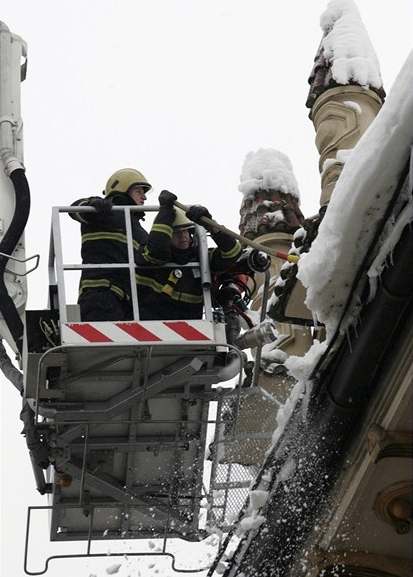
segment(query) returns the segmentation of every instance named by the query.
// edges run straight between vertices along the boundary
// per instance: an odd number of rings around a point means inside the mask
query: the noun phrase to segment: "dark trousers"
[[[131,320],[133,317],[132,308],[130,302],[124,299],[122,300],[111,290],[107,288],[97,288],[95,289],[89,289],[82,293],[78,301],[81,313],[81,319],[83,322],[92,321],[116,321]]]

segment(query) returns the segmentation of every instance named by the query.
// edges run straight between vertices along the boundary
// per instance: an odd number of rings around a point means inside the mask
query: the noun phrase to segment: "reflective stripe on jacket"
[[[203,305],[203,296],[199,269],[194,269],[181,266],[189,262],[198,261],[198,252],[196,247],[191,247],[185,251],[177,250],[172,247],[171,241],[173,230],[174,211],[169,208],[161,207],[150,232],[146,246],[138,252],[138,270],[136,276],[138,290],[141,319],[194,319],[202,317]],[[224,270],[237,259],[241,252],[240,242],[221,232],[216,233],[212,232],[211,236],[218,246],[209,252],[211,272],[216,272]],[[173,262],[177,264],[172,268],[159,268],[159,264]]]
[[[113,211],[108,214],[104,213],[71,213],[70,216],[75,220],[81,223],[82,244],[81,249],[82,263],[87,264],[128,263],[128,255],[127,240],[124,213],[120,211]],[[130,297],[130,274],[128,268],[122,269],[109,269],[90,269],[82,271],[79,289],[80,295],[86,290],[97,288],[109,288],[122,299]],[[148,235],[139,222],[143,217],[143,213],[131,212],[131,218],[132,238],[135,262],[140,248],[145,245]],[[111,198],[112,204],[116,206],[129,206],[134,202],[127,194],[112,194]],[[89,197],[74,202],[72,206],[88,206],[95,197]]]

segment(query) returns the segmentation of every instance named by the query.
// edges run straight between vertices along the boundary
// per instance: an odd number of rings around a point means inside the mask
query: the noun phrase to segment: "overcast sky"
[[[46,305],[47,263],[50,206],[70,204],[76,198],[100,193],[109,175],[118,168],[132,166],[142,171],[155,188],[154,203],[158,192],[167,187],[185,203],[205,203],[217,219],[232,228],[238,227],[241,196],[237,189],[244,155],[261,147],[273,147],[289,155],[299,185],[304,215],[309,216],[318,210],[319,191],[318,156],[314,143],[314,130],[305,107],[308,88],[307,80],[321,36],[319,18],[328,0],[287,1],[273,0],[70,0],[2,0],[0,19],[27,41],[29,52],[28,76],[22,87],[22,113],[25,126],[25,163],[32,192],[32,212],[26,235],[26,254],[41,253],[43,264],[30,278],[29,308],[41,308]],[[20,401],[9,383],[1,377],[2,391],[2,575],[23,576],[22,559],[26,507],[30,504],[47,504],[36,493],[18,417]],[[413,13],[411,0],[384,2],[357,0],[357,4],[379,58],[384,85],[388,92],[411,48]],[[80,577],[106,574],[84,566],[52,563],[48,577],[73,576],[75,566]],[[78,239],[75,223],[69,233]],[[79,245],[71,243],[75,252]]]

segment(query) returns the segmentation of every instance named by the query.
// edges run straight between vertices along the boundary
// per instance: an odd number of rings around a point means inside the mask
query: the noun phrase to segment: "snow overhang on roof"
[[[366,252],[385,214],[410,153],[410,147],[413,142],[413,91],[413,51],[401,70],[385,103],[376,118],[348,157],[334,190],[329,206],[309,253],[302,255],[298,268],[298,277],[307,289],[306,305],[326,327],[328,336],[336,329],[351,292],[356,273],[366,256]]]

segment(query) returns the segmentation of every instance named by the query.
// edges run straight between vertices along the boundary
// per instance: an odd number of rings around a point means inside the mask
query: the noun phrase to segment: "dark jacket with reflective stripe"
[[[184,250],[173,249],[171,242],[173,229],[174,211],[169,208],[161,208],[151,229],[146,246],[141,251],[137,261],[139,265],[136,277],[138,289],[140,316],[141,320],[158,319],[202,319],[203,303],[202,289],[199,269],[185,268],[178,266],[190,262],[198,261],[198,250],[194,247]],[[209,252],[211,271],[216,272],[224,270],[240,256],[241,247],[238,241],[220,231],[210,234],[218,247]],[[159,264],[173,261],[177,266],[170,268],[159,268]]]
[[[128,254],[124,214],[120,211],[113,211],[108,214],[96,213],[71,213],[70,216],[75,220],[81,223],[82,244],[81,249],[82,262],[86,264],[123,263],[128,263]],[[91,269],[82,271],[80,286],[80,296],[86,289],[106,287],[110,289],[123,299],[130,294],[130,278],[128,269]],[[135,262],[140,246],[145,245],[148,235],[139,222],[143,217],[143,213],[131,212],[131,223]],[[122,194],[114,194],[110,197],[114,206],[127,206],[133,204],[133,200],[128,195]],[[88,206],[95,197],[90,197],[75,201],[72,206]]]

